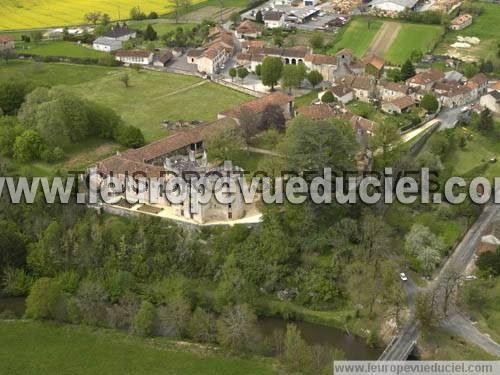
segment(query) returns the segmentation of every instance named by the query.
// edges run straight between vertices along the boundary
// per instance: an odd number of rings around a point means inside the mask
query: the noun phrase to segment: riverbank
[[[203,345],[169,340],[161,337],[144,339],[118,331],[80,326],[57,324],[53,322],[37,322],[26,320],[5,320],[0,322],[0,373],[27,373],[46,374],[67,373],[76,374],[104,373],[109,375],[126,373],[137,374],[234,374],[276,374],[277,363],[273,358],[257,357],[240,358],[223,355],[218,349]]]

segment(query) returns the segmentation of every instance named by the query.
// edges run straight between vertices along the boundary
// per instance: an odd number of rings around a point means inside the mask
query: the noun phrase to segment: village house
[[[408,95],[409,89],[407,86],[394,82],[380,80],[377,85],[377,90],[382,101],[389,102],[395,99]]]
[[[457,17],[452,20],[450,25],[450,29],[455,30],[461,30],[471,25],[472,23],[473,17],[469,14],[461,14],[461,15]]]
[[[438,86],[439,90],[438,99],[444,107],[451,108],[464,105],[473,100],[477,96],[475,93],[475,89],[468,84],[463,85],[459,85],[453,86],[446,90],[442,86]]]
[[[218,118],[222,119],[227,117],[239,122],[239,118],[243,109],[249,110],[257,115],[261,115],[268,106],[273,105],[279,106],[282,109],[285,119],[289,120],[294,116],[293,107],[293,97],[281,92],[277,91],[268,95],[243,104],[239,106],[223,111],[218,114]]]
[[[375,55],[372,55],[372,56],[364,60],[365,66],[365,73],[371,75],[376,76],[374,77],[379,78],[382,76],[384,68],[384,60],[379,57]]]
[[[419,73],[412,77],[406,80],[406,84],[411,87],[418,88],[426,91],[430,91],[436,82],[438,82],[444,79],[444,74],[439,70],[435,69],[431,69],[426,71]]]
[[[444,76],[444,81],[447,82],[465,82],[466,80],[465,76],[461,73],[455,70],[451,70],[451,71],[446,72]]]
[[[249,52],[251,48],[262,48],[263,46],[263,41],[259,40],[245,40],[240,43],[241,45],[241,50],[243,53],[247,53]]]
[[[154,54],[150,52],[143,50],[119,50],[115,56],[116,60],[126,64],[148,65],[152,63]]]
[[[330,89],[334,97],[339,103],[346,104],[354,100],[354,94],[353,90],[346,86],[342,84],[337,84]]]
[[[331,107],[327,104],[313,104],[313,105],[301,107],[296,110],[296,114],[309,118],[313,120],[323,120],[334,116],[334,112]]]
[[[483,73],[479,73],[472,77],[468,82],[468,83],[472,83],[477,86],[477,95],[482,95],[486,93],[488,89],[488,81],[487,77]]]
[[[203,140],[214,128],[224,126],[237,126],[234,121],[227,119],[215,121],[191,130],[179,132],[173,135],[138,149],[131,149],[99,162],[88,171],[92,185],[99,186],[102,178],[112,175],[118,179],[124,188],[126,175],[133,177],[133,188],[127,193],[130,198],[136,199],[140,197],[138,193],[139,181],[138,177],[153,178],[158,178],[159,185],[146,184],[146,202],[139,202],[145,212],[153,212],[159,216],[170,217],[176,217],[198,224],[229,221],[241,218],[245,215],[245,206],[243,198],[239,189],[234,193],[234,200],[230,203],[221,203],[212,196],[208,203],[199,203],[198,196],[202,191],[193,191],[188,183],[186,198],[182,203],[171,202],[163,191],[170,178],[177,176],[186,176],[185,173],[196,173],[203,177],[222,173],[235,181],[241,174],[241,169],[233,166],[230,161],[224,162],[223,166],[212,166],[208,163],[207,152],[203,146]],[[154,193],[158,198],[157,202],[149,202],[150,193]],[[115,196],[117,205],[124,196],[122,191]],[[156,189],[155,193],[149,189]],[[137,211],[142,211],[140,206]]]
[[[284,26],[286,14],[282,12],[276,11],[268,11],[263,14],[263,20],[266,27],[270,29],[277,28],[281,28]]]
[[[183,49],[180,47],[175,47],[171,49],[171,51],[173,55],[173,57],[180,57],[183,53]]]
[[[93,49],[99,51],[110,52],[118,50],[122,48],[122,41],[106,37],[99,37],[93,41]]]
[[[0,51],[15,49],[15,43],[14,41],[10,36],[6,35],[0,35]]]
[[[415,102],[412,96],[404,96],[393,100],[389,102],[384,102],[381,107],[382,111],[389,113],[396,113],[400,114],[408,111],[414,106]]]
[[[153,66],[162,68],[166,66],[173,58],[174,57],[172,51],[170,50],[166,50],[164,53],[159,56],[156,56],[154,57]]]
[[[253,38],[257,38],[261,36],[262,32],[259,25],[256,23],[250,20],[245,20],[236,28],[235,33],[236,37],[240,39]]]
[[[234,52],[234,38],[232,34],[221,28],[213,28],[218,31],[213,33],[214,39],[203,46],[203,48],[195,49],[189,51],[186,56],[188,63],[197,65],[197,71],[208,74],[216,74],[229,59],[230,59]]]
[[[492,91],[487,94],[480,97],[480,103],[483,107],[487,108],[491,111],[496,114],[500,114],[500,91]]]
[[[374,135],[376,123],[363,117],[354,114],[348,110],[343,110],[345,111],[341,114],[341,118],[342,118],[350,123],[352,127],[354,133],[356,137],[357,142],[365,147],[368,146],[370,137]]]
[[[374,77],[366,75],[362,76],[349,75],[342,78],[337,82],[353,90],[355,98],[361,101],[366,102],[371,102],[375,98],[376,88],[376,81]]]
[[[335,56],[316,54],[307,54],[304,58],[305,65],[311,70],[315,70],[319,71],[322,75],[325,81],[334,81],[334,74],[337,67],[337,60]]]

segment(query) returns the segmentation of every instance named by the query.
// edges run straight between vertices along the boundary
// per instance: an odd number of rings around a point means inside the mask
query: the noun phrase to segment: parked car
[[[400,275],[399,275],[402,281],[407,281],[408,279],[405,273],[400,273]]]

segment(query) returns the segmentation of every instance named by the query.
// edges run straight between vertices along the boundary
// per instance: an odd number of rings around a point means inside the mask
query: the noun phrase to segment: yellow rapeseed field
[[[53,26],[76,25],[83,23],[83,19],[85,14],[92,11],[98,11],[109,14],[112,19],[118,19],[119,14],[123,18],[128,18],[130,9],[138,5],[146,14],[151,11],[155,11],[159,14],[166,13],[171,7],[171,0],[0,0],[0,30],[40,28]],[[192,3],[200,2],[202,0],[194,0]]]

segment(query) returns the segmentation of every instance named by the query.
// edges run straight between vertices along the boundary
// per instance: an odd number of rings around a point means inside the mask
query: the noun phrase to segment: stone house
[[[207,43],[201,48],[191,50],[187,53],[186,58],[188,63],[197,65],[198,72],[202,72],[208,74],[216,74],[226,62],[230,59],[234,52],[234,38],[232,34],[220,28],[215,28],[218,30],[217,34],[214,33],[215,38],[211,41]]]
[[[354,91],[350,88],[340,83],[332,87],[330,90],[335,98],[339,103],[346,104],[354,100]]]
[[[307,54],[304,58],[305,65],[311,70],[315,70],[319,71],[322,75],[325,81],[334,81],[334,74],[337,67],[337,60],[335,56],[324,55],[318,54]]]
[[[245,20],[236,28],[235,33],[236,37],[240,39],[253,38],[257,38],[261,36],[262,32],[259,25],[256,23],[250,20]]]
[[[426,91],[430,91],[434,85],[436,83],[444,79],[444,74],[439,70],[435,69],[431,69],[426,71],[419,73],[412,77],[406,80],[406,85],[415,88],[419,88]]]
[[[496,114],[500,114],[500,91],[491,91],[491,92],[485,95],[481,96],[480,100],[480,104],[484,107],[489,109],[491,111]]]
[[[364,60],[365,66],[365,73],[371,75],[376,76],[374,77],[379,78],[382,76],[384,68],[384,64],[385,64],[384,60],[379,57],[375,55],[372,55],[372,56]]]
[[[153,63],[153,66],[162,68],[166,66],[173,58],[174,57],[172,51],[170,50],[166,50],[164,53],[159,56],[155,56]]]
[[[355,98],[361,101],[366,102],[371,102],[375,98],[376,90],[376,81],[374,77],[366,75],[362,76],[349,75],[335,81],[353,90]]]
[[[394,82],[380,80],[377,85],[377,90],[380,98],[384,101],[389,102],[395,99],[406,96],[409,92],[409,88],[405,85]]]
[[[400,114],[408,111],[416,104],[412,96],[404,96],[393,100],[389,102],[384,102],[381,107],[382,111],[389,113],[396,113]]]

